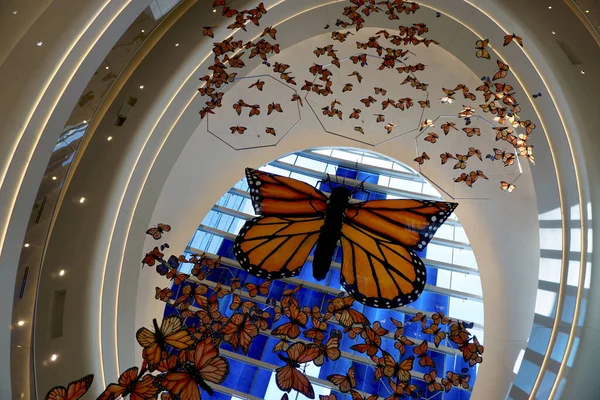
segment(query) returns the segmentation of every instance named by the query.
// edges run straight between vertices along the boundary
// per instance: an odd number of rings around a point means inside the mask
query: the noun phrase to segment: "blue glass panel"
[[[250,394],[256,397],[261,398],[265,398],[266,391],[273,372],[268,370],[258,369],[258,370],[255,376],[255,380],[256,384],[253,385],[251,389]]]

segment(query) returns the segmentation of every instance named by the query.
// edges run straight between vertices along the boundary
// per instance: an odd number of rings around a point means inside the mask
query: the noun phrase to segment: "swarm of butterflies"
[[[316,397],[311,379],[304,371],[308,363],[320,366],[346,356],[339,346],[344,335],[356,341],[351,350],[364,355],[363,363],[374,369],[374,380],[382,382],[388,393],[386,400],[394,400],[405,397],[420,398],[424,395],[413,382],[412,370],[415,363],[430,370],[423,377],[428,393],[447,392],[454,388],[469,389],[469,368],[457,372],[447,371],[445,377],[439,378],[428,341],[408,338],[405,334],[405,324],[391,317],[394,331],[386,330],[380,321],[372,322],[356,308],[352,297],[340,295],[329,300],[322,307],[301,305],[297,297],[302,285],[289,285],[278,300],[268,296],[272,282],[250,283],[231,278],[228,286],[210,280],[210,275],[228,268],[222,265],[220,258],[213,259],[204,254],[197,254],[165,257],[161,250],[170,246],[164,244],[154,247],[142,260],[142,265],[153,267],[181,290],[175,296],[170,287],[156,288],[156,299],[168,303],[177,310],[177,314],[168,315],[159,323],[155,318],[150,328],[142,327],[135,333],[142,350],[143,365],[125,370],[115,383],[110,383],[97,399],[110,400],[129,396],[135,400],[170,399],[192,400],[214,395],[216,387],[225,381],[229,373],[229,364],[226,351],[219,348],[226,342],[237,352],[247,355],[254,339],[260,334],[280,340],[273,348],[282,364],[274,366],[277,387],[284,392],[283,399],[293,390],[311,399]],[[421,332],[432,337],[432,343],[437,349],[445,339],[459,350],[465,362],[472,366],[482,362],[483,346],[468,330],[473,324],[451,319],[437,311],[428,316],[418,311],[407,323],[420,325]],[[349,394],[353,400],[374,400],[380,398],[378,393],[366,394],[358,391],[355,369],[352,365],[345,374],[330,374],[327,379],[339,394]],[[93,375],[88,375],[66,386],[56,386],[47,393],[45,400],[77,400],[87,392],[93,382]],[[158,240],[172,228],[168,224],[159,224],[147,230],[147,234]],[[192,264],[191,275],[177,272],[181,263]],[[394,354],[384,349],[383,340],[393,340]],[[222,302],[228,302],[231,313],[220,313]],[[319,399],[333,400],[337,398],[335,393]]]
[[[482,85],[476,88],[477,93],[481,91],[486,103],[478,105],[482,112],[494,115],[494,120],[503,126],[493,127],[495,141],[504,141],[511,145],[517,152],[512,152],[499,148],[493,147],[493,154],[487,154],[485,158],[491,161],[499,161],[506,167],[514,164],[518,157],[526,158],[534,165],[533,145],[528,145],[527,141],[536,126],[531,120],[522,120],[519,115],[521,109],[516,99],[513,86],[499,80],[506,78],[510,69],[509,65],[496,59],[497,69],[493,77],[486,76],[482,77]],[[477,97],[465,84],[459,84],[453,89],[442,88],[444,95],[440,98],[440,102],[452,104],[456,100],[455,96],[461,92],[465,100],[476,101]],[[446,152],[440,153],[441,165],[445,164],[450,159],[457,160],[454,169],[465,169],[468,158],[475,155],[482,161],[481,151],[472,147],[467,154],[453,154]],[[472,170],[468,172],[462,172],[454,181],[472,187],[478,178],[488,179],[482,170]],[[476,41],[476,58],[491,59],[490,53],[487,49],[490,43],[489,39]],[[458,113],[458,117],[464,119],[467,126],[472,124],[471,118],[475,112],[475,108],[468,106],[463,106],[463,110]],[[503,47],[514,42],[523,47],[522,38],[514,34],[504,36]],[[472,126],[461,129],[469,137],[482,135],[481,128]],[[446,122],[440,126],[444,134],[448,135],[452,130],[457,131],[456,124],[451,122]],[[432,144],[436,143],[440,136],[434,132],[428,132],[424,140]],[[517,187],[512,183],[501,181],[500,186],[503,191],[511,192]],[[421,165],[431,158],[424,152],[413,161]],[[433,121],[429,120],[424,120],[421,125],[421,131],[434,126]],[[524,129],[520,134],[516,129]],[[534,98],[542,95],[537,93]]]
[[[417,62],[404,63],[405,58],[411,51],[399,46],[440,44],[434,40],[423,37],[430,30],[424,23],[416,23],[408,26],[400,25],[397,32],[382,30],[365,41],[356,41],[356,48],[361,52],[350,57],[350,61],[357,67],[352,73],[340,78],[344,81],[340,88],[334,88],[332,77],[341,64],[334,43],[314,49],[313,54],[320,59],[325,59],[324,64],[314,64],[309,71],[314,78],[313,82],[306,80],[300,87],[307,95],[328,96],[342,95],[353,90],[363,80],[359,69],[376,62],[379,70],[395,69],[401,74],[407,74],[402,82],[417,90],[428,91],[428,84],[420,81],[415,75],[427,68],[424,64]],[[244,54],[250,59],[258,57],[284,82],[291,87],[298,87],[291,66],[282,62],[270,63],[269,58],[280,53],[280,46],[276,42],[277,28],[265,27],[258,40],[245,42],[232,36],[220,42],[215,42],[213,48],[214,60],[210,74],[199,79],[205,83],[198,91],[209,98],[200,112],[202,118],[214,113],[217,108],[222,107],[223,93],[220,88],[236,80],[237,73],[229,70],[244,67]],[[486,101],[478,107],[485,113],[492,113],[495,121],[502,125],[494,139],[508,142],[516,151],[509,152],[495,146],[486,159],[510,165],[519,156],[534,162],[533,145],[526,143],[536,125],[530,120],[522,120],[519,115],[520,109],[512,86],[502,81],[510,71],[509,65],[500,60],[496,60],[497,70],[492,77],[482,77],[482,83],[474,92],[480,92]],[[362,135],[366,134],[364,123],[367,115],[390,135],[397,126],[389,115],[389,110],[403,111],[416,106],[411,97],[387,98],[388,88],[372,87],[372,93],[363,89],[363,98],[360,106],[347,106],[334,97],[330,103],[321,107],[320,114],[326,117],[353,122],[354,132]],[[390,21],[399,20],[402,15],[415,14],[421,7],[416,3],[400,0],[379,1],[375,0],[349,0],[336,24],[326,24],[325,29],[333,28],[330,39],[342,43],[355,34],[350,29],[358,31],[363,28],[367,18],[376,13],[384,13]],[[250,10],[237,10],[228,6],[225,0],[214,1],[213,7],[221,7],[221,16],[234,20],[226,29],[246,31],[249,25],[260,26],[260,18],[268,12],[262,3]],[[283,111],[280,102],[262,105],[251,102],[247,99],[241,99],[233,105],[238,115],[247,112],[249,118],[258,115],[268,106],[268,113]],[[464,99],[475,102],[478,95],[460,83],[454,88],[443,88],[444,95],[439,99],[443,103],[454,103],[456,94],[462,92]],[[487,179],[483,170],[461,171],[454,181],[472,187],[479,178]],[[491,59],[489,38],[476,41],[476,57],[484,59]],[[515,34],[504,36],[503,46],[513,43],[523,47],[523,39]],[[465,112],[458,113],[468,124],[476,109],[465,105]],[[249,130],[246,125],[238,124],[230,127],[231,134],[244,134]],[[502,190],[511,192],[517,187],[512,183],[501,181],[500,186]],[[203,35],[213,38],[215,26],[207,26],[203,28]],[[264,126],[265,134],[276,136],[277,132],[273,126]],[[259,79],[251,86],[261,91],[266,82]],[[430,108],[430,99],[418,101],[419,108]],[[295,91],[290,100],[303,105],[302,98]],[[421,165],[431,157],[422,154],[414,160]],[[467,134],[481,135],[480,128],[472,127]],[[378,111],[368,112],[369,107],[382,107]],[[421,127],[429,126],[430,120],[424,120]],[[435,144],[435,136],[430,135],[428,141]],[[384,46],[379,43],[385,39],[390,43]],[[442,163],[450,152],[443,152]],[[458,154],[450,157],[458,160]]]

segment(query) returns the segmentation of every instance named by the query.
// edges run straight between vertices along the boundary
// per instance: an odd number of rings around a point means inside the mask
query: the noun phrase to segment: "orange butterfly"
[[[275,40],[276,38],[277,29],[272,27],[266,27],[261,35],[261,37],[268,35],[273,39]]]
[[[474,135],[481,136],[481,133],[480,128],[463,128],[462,130],[466,133],[468,137],[473,137]]]
[[[505,181],[501,181],[501,188],[503,191],[507,191],[510,193],[515,190],[516,186],[513,184],[509,184],[509,183]]]
[[[244,313],[248,313],[257,305],[251,301],[242,301],[240,296],[236,294],[234,294],[232,300],[232,301],[229,307],[232,310],[238,310],[241,306],[241,308]]]
[[[260,105],[254,104],[256,105],[249,105],[250,109],[251,109],[249,113],[249,117],[251,117],[255,115],[260,115]]]
[[[282,336],[286,338],[292,339],[296,339],[300,334],[300,328],[305,328],[308,321],[308,316],[300,309],[296,305],[292,304],[289,308],[289,310],[286,310],[285,314],[290,320],[290,322],[281,325],[274,329],[271,333],[274,336]]]
[[[363,128],[359,126],[355,126],[357,127],[354,127],[354,130],[364,135],[365,133]]]
[[[172,292],[169,287],[163,288],[165,289],[159,289],[161,288],[157,287],[154,289],[156,290],[155,299],[159,299],[162,301],[168,301],[168,300],[172,294]]]
[[[476,45],[477,53],[476,51],[476,56],[477,58],[481,58],[490,59],[490,55],[486,48],[487,47],[489,43],[489,39],[484,39],[486,40],[477,40]]]
[[[215,393],[207,382],[218,384],[222,383],[226,378],[229,373],[229,363],[225,358],[219,355],[218,349],[215,345],[213,338],[209,337],[198,343],[195,350],[193,362],[185,365],[182,370],[168,373],[160,378],[160,385],[173,394],[177,395],[182,400],[195,400],[200,399],[200,387],[211,396]]]
[[[479,158],[480,161],[482,161],[482,154],[480,150],[473,147],[470,147],[468,152],[467,154],[467,158],[469,158],[475,155]]]
[[[447,164],[445,163],[449,160],[447,159],[457,159],[450,153],[447,152],[445,153],[440,154],[441,162],[442,165]]]
[[[371,96],[366,97],[368,98],[364,98],[360,100],[366,107],[370,107],[370,105],[377,102],[377,100]]]
[[[374,87],[374,90],[375,94],[380,94],[384,96],[387,94],[387,90],[384,89],[379,87]]]
[[[151,235],[155,240],[159,240],[162,238],[162,234],[165,232],[170,232],[171,228],[171,226],[166,224],[159,223],[156,227],[149,228],[146,232],[146,234]]]
[[[164,254],[160,252],[158,247],[154,247],[152,251],[147,253],[142,261],[143,266],[145,264],[149,266],[154,266],[154,265],[157,260],[161,261],[164,255]]]
[[[238,314],[233,314],[223,328],[222,332],[224,341],[230,344],[237,350],[240,346],[245,355],[247,354],[252,341],[259,333],[258,328],[251,319],[249,313]]]
[[[357,71],[353,71],[352,73],[347,76],[356,76],[359,83],[362,82],[362,76]]]
[[[282,361],[287,362],[285,366],[276,369],[276,383],[279,389],[289,393],[292,389],[297,391],[309,398],[314,398],[314,391],[312,386],[305,374],[299,371],[300,364],[306,363],[314,360],[319,354],[319,349],[316,347],[308,346],[301,342],[297,342],[287,348],[285,357],[279,354],[277,355]]]
[[[255,87],[260,91],[262,91],[265,84],[265,83],[266,82],[259,79],[257,81],[249,86],[249,90],[250,89],[254,87]]]
[[[162,352],[166,350],[167,345],[180,350],[187,348],[195,342],[186,330],[183,329],[181,320],[177,315],[172,315],[163,319],[160,328],[155,318],[153,320],[154,332],[144,327],[139,329],[136,333],[136,338],[139,344],[144,348],[149,366],[156,366],[162,357]]]
[[[381,338],[371,329],[365,329],[361,335],[365,339],[365,343],[356,344],[350,347],[351,349],[357,351],[361,353],[365,353],[369,356],[373,356],[379,351],[381,344]]]
[[[325,344],[318,344],[319,352],[319,356],[313,360],[313,363],[318,366],[322,366],[326,361],[334,361],[338,360],[341,356],[341,352],[339,348],[340,342],[342,336],[340,332],[336,334],[332,334]]]
[[[278,103],[272,103],[268,105],[268,111],[267,115],[269,115],[274,111],[281,113],[283,112],[281,105]]]
[[[362,110],[360,109],[353,108],[353,112],[350,114],[349,118],[352,119],[358,119],[360,118],[360,114]]]
[[[420,165],[425,164],[423,163],[427,160],[430,160],[430,158],[426,152],[423,152],[421,156],[419,157],[417,157],[413,160],[416,162]]]
[[[45,397],[45,400],[76,400],[81,398],[89,389],[92,383],[94,376],[90,374],[85,376],[77,381],[74,381],[68,384],[67,389],[63,386],[56,386],[49,390]]]
[[[395,344],[394,342],[394,347],[399,350],[400,354],[404,355],[406,351],[406,346],[414,346],[415,344],[416,343],[411,340],[409,340],[406,336],[402,335],[396,340]]]
[[[430,132],[424,139],[424,140],[429,142],[433,144],[437,142],[437,140],[439,137],[440,136],[433,132]]]
[[[422,329],[422,332],[426,334],[434,335],[434,343],[436,348],[438,348],[442,340],[446,338],[446,333],[440,328],[439,328],[437,324],[434,323],[429,326]]]
[[[223,288],[220,282],[219,281],[213,290],[213,291],[216,295],[218,298],[222,298],[232,293],[231,292],[231,291]]]
[[[256,170],[247,169],[246,173],[255,212],[263,216],[247,221],[234,241],[234,253],[241,266],[251,274],[264,279],[276,279],[295,276],[299,273],[315,244],[316,248],[312,264],[314,277],[319,281],[326,277],[331,265],[332,252],[338,241],[342,242],[343,255],[341,271],[341,282],[346,291],[362,303],[381,308],[390,308],[416,300],[424,288],[425,267],[412,250],[423,249],[430,239],[429,231],[437,229],[451,213],[456,205],[449,203],[412,200],[389,200],[373,201],[357,204],[348,203],[351,191],[342,186],[333,188],[334,194],[330,197],[306,183]],[[325,215],[338,215],[342,222],[341,228],[330,227]],[[411,220],[412,229],[405,229],[406,218]],[[387,221],[382,224],[373,225],[374,219]],[[377,247],[365,247],[367,243],[377,243]]]
[[[118,383],[112,383],[107,386],[104,392],[99,395],[98,400],[110,400],[122,396],[124,399],[128,394],[132,400],[147,400],[154,399],[159,388],[154,385],[154,377],[151,375],[144,375],[145,371],[143,369],[138,373],[138,367],[132,367],[123,372],[118,379]]]
[[[413,367],[414,360],[414,356],[408,357],[402,360],[398,363],[390,354],[384,351],[383,354],[383,363],[384,361],[383,375],[390,378],[397,377],[401,381],[406,382],[410,381],[411,377],[410,371],[412,371]]]
[[[507,77],[507,73],[510,69],[509,65],[502,62],[503,61],[497,60],[497,63],[499,70],[493,77],[492,80],[494,81],[503,78]]]
[[[433,393],[438,392],[443,390],[443,388],[441,384],[436,380],[437,378],[437,372],[438,371],[434,370],[425,375],[424,373],[424,379],[427,385],[427,388],[429,392]]]
[[[428,100],[424,101],[418,101],[421,108],[430,108],[430,101]]]
[[[347,393],[351,391],[356,385],[355,372],[354,367],[350,367],[346,375],[334,374],[327,376],[327,380],[331,382],[338,387],[339,391],[343,393]]]
[[[327,312],[332,314],[343,327],[348,328],[355,324],[368,325],[370,324],[369,320],[365,316],[365,315],[352,307],[355,300],[352,296],[347,296],[345,297],[337,297],[331,300],[327,308]]]
[[[456,124],[452,122],[446,122],[446,123],[441,125],[441,127],[445,135],[448,135],[451,128],[458,131],[457,127],[456,129]]]
[[[244,134],[244,133],[247,129],[246,127],[240,126],[231,126],[230,129],[232,134],[235,134],[236,132],[240,134]]]
[[[190,275],[189,274],[179,273],[175,268],[171,268],[168,273],[167,272],[166,278],[171,280],[172,279],[174,284],[178,285],[188,279]]]
[[[377,123],[385,122],[385,116],[382,114],[375,114],[373,115],[377,117],[376,120]]]
[[[512,42],[513,40],[518,43],[521,47],[523,47],[523,43],[522,38],[518,36],[513,33],[514,34],[504,36],[504,44],[502,45],[506,46]]]
[[[274,128],[270,127],[266,127],[265,132],[268,134],[272,134],[270,135],[276,136],[276,132]]]
[[[468,157],[469,156],[465,155],[456,154],[456,158],[458,161],[454,166],[453,168],[456,169],[466,169],[467,165],[466,163],[468,159]]]
[[[272,281],[268,280],[259,285],[258,286],[254,284],[248,283],[245,284],[245,288],[248,289],[249,296],[252,297],[256,297],[259,293],[263,296],[267,296],[269,292]]]
[[[212,38],[214,38],[214,34],[213,29],[218,28],[215,26],[204,26],[203,29],[203,36],[208,36]]]
[[[384,127],[388,134],[390,134],[395,126],[398,126],[392,123],[389,123],[384,126],[386,127]]]
[[[414,352],[418,357],[419,361],[419,365],[423,367],[429,367],[436,368],[436,366],[434,362],[428,355],[428,343],[425,339],[420,345],[413,348]]]

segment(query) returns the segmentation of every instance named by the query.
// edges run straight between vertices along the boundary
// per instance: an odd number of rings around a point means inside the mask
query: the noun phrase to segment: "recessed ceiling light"
[[[37,44],[38,47],[40,47],[44,44],[43,43],[42,41],[38,41]]]
[[[105,69],[108,70],[109,70],[109,66],[105,66]]]
[[[87,120],[83,120],[82,123],[86,124],[87,122]]]
[[[53,362],[57,360],[58,356],[57,354],[52,354],[50,358],[50,361],[54,361]]]
[[[84,198],[86,197],[82,197],[79,199],[79,203],[82,204],[84,203],[86,199]]]
[[[64,276],[65,274],[65,270],[63,269],[59,271],[59,276]]]
[[[142,28],[141,33],[145,33],[145,30],[143,29]]]
[[[17,323],[18,326],[23,326],[25,323],[25,321],[21,320],[20,319]]]
[[[557,33],[554,31],[552,31],[552,34],[555,35]]]
[[[12,13],[14,15],[18,14],[18,11],[17,10],[13,10]]]
[[[215,9],[213,9],[213,13],[216,13],[217,10]]]
[[[25,243],[24,246],[26,248],[30,247],[30,244],[29,243]]]
[[[585,10],[585,13],[589,13],[590,11],[589,10]]]
[[[140,85],[139,87],[140,89],[144,89],[144,85]]]
[[[582,70],[579,72],[583,75],[585,75],[585,71],[583,70]]]
[[[552,6],[548,6],[548,9],[552,9]]]
[[[111,141],[112,140],[112,136],[108,136],[107,139],[107,141]]]
[[[57,178],[58,177],[54,176],[53,175],[52,180],[57,180]]]
[[[175,43],[175,47],[179,47],[180,43]]]

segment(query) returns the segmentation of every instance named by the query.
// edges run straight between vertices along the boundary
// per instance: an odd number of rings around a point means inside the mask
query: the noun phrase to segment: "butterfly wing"
[[[131,383],[135,381],[138,375],[138,367],[132,367],[127,370],[121,374],[117,384],[113,383],[109,384],[106,388],[104,392],[98,397],[98,400],[110,400],[118,397],[124,393],[127,388]]]
[[[76,400],[82,397],[89,389],[92,383],[93,379],[93,375],[90,374],[76,381],[70,383],[67,388],[60,386],[55,387],[50,390],[45,396],[45,400]]]
[[[349,207],[346,213],[341,239],[343,254],[341,280],[343,287],[360,302],[373,307],[386,308],[397,307],[415,301],[424,289],[426,278],[426,270],[423,263],[413,250],[421,251],[457,206],[453,203],[412,200],[376,200]]]
[[[303,373],[289,365],[287,365],[276,369],[276,383],[279,389],[286,392],[289,392],[293,389],[301,393],[305,396],[312,399],[314,398],[314,390],[311,384]]]
[[[214,340],[210,337],[199,343],[196,349],[194,362],[198,371],[198,374],[206,381],[218,384],[222,383],[226,378],[229,373],[229,364],[225,357],[219,356],[218,349],[215,347]]]
[[[247,168],[246,174],[250,189],[250,193],[255,211],[263,215],[247,222],[241,230],[235,241],[234,249],[236,257],[244,269],[257,276],[277,279],[297,275],[317,240],[323,221],[327,198],[321,191],[303,182]]]

